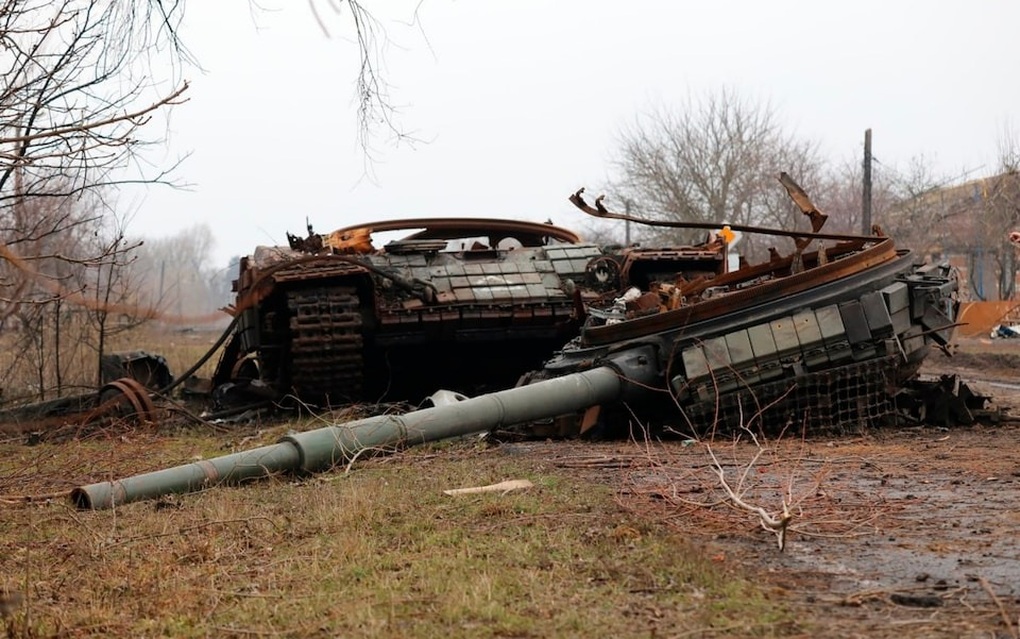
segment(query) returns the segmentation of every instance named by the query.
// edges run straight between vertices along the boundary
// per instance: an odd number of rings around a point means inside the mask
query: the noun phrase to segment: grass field
[[[360,462],[352,473],[340,471],[302,480],[279,477],[246,486],[124,506],[111,511],[79,512],[59,498],[38,503],[19,503],[17,496],[64,492],[75,485],[173,465],[275,441],[287,426],[223,437],[192,431],[165,433],[127,432],[117,437],[27,447],[13,441],[0,446],[0,492],[5,501],[0,526],[0,586],[6,603],[1,608],[8,637],[95,636],[291,636],[538,637],[781,636],[798,632],[782,605],[770,600],[768,589],[688,542],[675,530],[625,506],[612,489],[504,447],[487,447],[468,441],[420,448]],[[530,479],[536,487],[506,494],[446,496],[443,489],[488,484],[508,479]]]

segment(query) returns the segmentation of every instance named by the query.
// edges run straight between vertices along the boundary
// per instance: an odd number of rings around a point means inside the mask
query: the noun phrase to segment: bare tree
[[[182,101],[186,83],[167,89],[157,85],[134,61],[148,48],[177,50],[175,12],[157,0],[139,4],[114,0],[7,0],[0,8],[0,41],[3,47],[4,88],[0,94],[0,232],[12,252],[39,240],[43,234],[59,235],[84,221],[73,215],[68,202],[81,201],[87,192],[97,196],[111,185],[166,179],[164,171],[151,176],[139,171],[136,152],[145,142],[141,130],[153,113]],[[46,227],[40,227],[24,214],[39,199],[59,201],[55,209],[66,213],[65,219],[48,220]],[[5,296],[17,303],[17,294]],[[33,257],[21,251],[23,259]]]
[[[230,302],[229,296],[223,295],[221,277],[211,263],[212,251],[216,243],[209,225],[197,224],[170,236],[146,239],[136,252],[136,258],[131,266],[140,294],[146,305],[160,309],[162,316],[193,317],[211,315],[219,308]],[[230,278],[236,276],[236,269],[230,273]],[[227,281],[227,294],[230,289]]]
[[[81,323],[76,312],[77,304],[84,301],[83,290],[77,283],[87,264],[94,260],[87,247],[95,231],[97,218],[84,197],[76,200],[32,198],[21,202],[13,210],[1,232],[8,240],[0,251],[3,289],[12,291],[15,295],[3,299],[5,325],[18,329],[15,351],[3,370],[4,384],[14,389],[19,385],[10,381],[31,372],[33,393],[43,399],[52,383],[57,396],[61,394],[65,383],[65,373],[81,343]]]
[[[143,289],[131,265],[137,258],[136,251],[141,245],[141,241],[131,241],[125,237],[125,220],[118,219],[91,238],[89,253],[97,256],[89,261],[80,276],[82,290],[90,294],[85,315],[92,329],[89,333],[92,338],[89,342],[95,354],[95,385],[102,384],[102,360],[111,337],[136,327],[156,317],[156,306],[141,298]]]
[[[690,98],[677,109],[660,107],[640,116],[619,135],[618,152],[613,163],[616,171],[612,196],[619,201],[630,200],[638,211],[681,221],[747,224],[770,224],[791,228],[803,217],[789,201],[776,179],[780,171],[787,170],[800,183],[811,184],[823,167],[815,143],[796,139],[784,130],[774,109],[768,102],[753,102],[726,88],[698,99]],[[693,237],[668,238],[690,241]]]
[[[986,234],[995,250],[994,256],[997,268],[999,298],[1003,300],[1013,299],[1016,289],[1017,262],[1015,248],[1009,240],[1009,233],[1020,225],[1020,137],[1011,125],[1005,124],[998,139],[998,170],[985,192],[985,199],[987,215],[983,218],[986,222]]]
[[[134,62],[147,47],[159,48],[176,45],[175,26],[159,0],[140,5],[114,0],[66,0],[54,3],[38,0],[8,0],[0,9],[0,40],[3,44],[5,90],[0,95],[0,159],[4,160],[0,180],[0,205],[13,206],[20,199],[36,197],[54,198],[72,196],[101,186],[164,176],[123,176],[139,147],[145,143],[139,131],[156,110],[181,102],[186,83],[170,89],[161,88]]]
[[[0,290],[0,322],[20,326],[24,352],[34,368],[38,397],[43,398],[49,385],[61,393],[68,363],[61,355],[75,344],[76,306],[97,310],[99,301],[82,287],[85,271],[122,259],[127,247],[92,242],[106,230],[113,187],[134,183],[167,181],[166,170],[148,171],[136,152],[153,140],[144,138],[143,129],[154,114],[182,101],[186,82],[163,86],[142,63],[157,55],[184,56],[175,33],[181,5],[154,0],[136,3],[121,0],[6,0],[0,4],[0,59],[4,82],[0,91]]]
[[[817,200],[823,203],[825,211],[829,216],[827,231],[856,234],[861,232],[861,222],[863,211],[863,169],[860,157],[855,157],[832,166],[823,182],[815,188]],[[879,171],[874,174],[872,182],[872,219],[883,223],[896,201],[896,196],[893,191],[892,184],[884,173]]]
[[[900,245],[914,250],[921,255],[941,254],[951,237],[946,222],[957,213],[958,198],[947,190],[954,179],[937,172],[931,159],[924,156],[917,156],[911,159],[906,169],[900,170],[894,167],[879,163],[874,175],[875,182],[887,184],[893,199],[893,204],[884,216],[875,211],[872,218],[879,223],[885,233],[895,238]]]

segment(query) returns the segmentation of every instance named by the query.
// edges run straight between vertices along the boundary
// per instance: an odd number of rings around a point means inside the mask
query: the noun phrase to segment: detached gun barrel
[[[613,366],[596,368],[402,415],[384,415],[285,436],[278,443],[251,450],[113,481],[82,486],[72,490],[71,501],[80,509],[103,509],[173,493],[186,493],[286,472],[311,473],[323,471],[349,461],[366,449],[406,446],[510,426],[571,413],[596,405],[617,400],[623,396],[628,383]]]

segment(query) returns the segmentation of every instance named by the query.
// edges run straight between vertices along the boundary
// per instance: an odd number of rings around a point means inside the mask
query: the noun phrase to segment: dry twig
[[[781,552],[785,549],[786,531],[793,517],[789,510],[789,504],[787,499],[782,499],[782,511],[777,515],[771,515],[762,507],[749,504],[742,499],[740,495],[732,489],[727,481],[725,472],[710,445],[706,444],[706,449],[714,463],[714,468],[720,484],[732,503],[739,508],[758,516],[761,524],[764,529],[776,534],[778,547]],[[751,469],[763,450],[759,449],[759,451],[748,465],[747,470]],[[746,477],[746,471],[740,481],[739,487]]]
[[[979,576],[978,580],[982,587],[990,597],[998,609],[999,613],[1009,632],[1010,639],[1020,639],[1020,628],[1013,623],[1002,602],[995,593],[987,579]]]

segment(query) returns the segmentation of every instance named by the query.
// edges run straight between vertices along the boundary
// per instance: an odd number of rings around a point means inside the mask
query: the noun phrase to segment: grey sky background
[[[330,14],[325,0],[316,3],[333,35],[326,38],[306,2],[263,1],[221,0],[188,3],[181,35],[203,69],[185,69],[190,101],[174,111],[168,124],[169,144],[148,156],[157,164],[191,154],[175,175],[190,191],[150,187],[141,198],[121,202],[133,212],[129,232],[152,237],[172,234],[204,221],[215,234],[217,266],[262,244],[286,243],[285,231],[303,233],[306,216],[321,233],[349,224],[402,217],[473,216],[547,220],[580,230],[589,222],[565,198],[582,185],[593,191],[607,182],[618,130],[650,106],[676,104],[725,86],[752,100],[770,101],[789,131],[818,142],[829,159],[859,161],[865,128],[873,128],[875,157],[887,167],[905,169],[912,157],[924,155],[945,175],[987,176],[995,170],[997,143],[1005,126],[1020,127],[1019,45],[1020,0],[803,2],[783,1],[680,2],[577,0],[423,0],[364,0],[385,31],[381,73],[389,83],[398,125],[423,141],[412,146],[381,137],[374,142],[374,162],[368,162],[358,146],[354,85],[359,57],[346,14]]]

